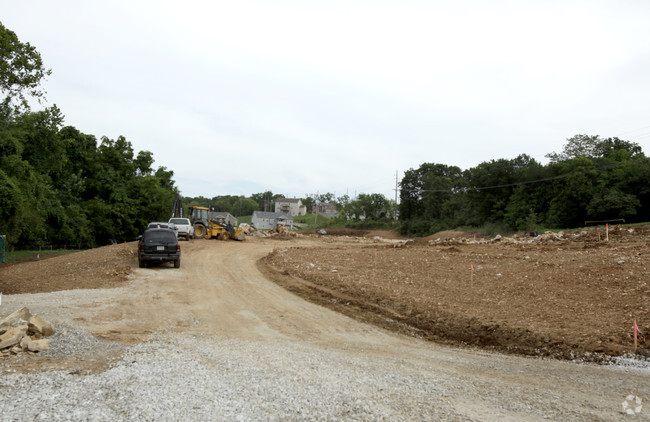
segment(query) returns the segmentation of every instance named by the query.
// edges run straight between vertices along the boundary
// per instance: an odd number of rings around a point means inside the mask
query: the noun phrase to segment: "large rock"
[[[5,329],[10,326],[14,325],[17,321],[24,320],[26,323],[30,319],[32,315],[27,307],[23,307],[4,318],[0,322],[0,330]]]
[[[39,352],[44,351],[49,349],[49,339],[39,339],[42,337],[53,335],[56,331],[54,325],[38,316],[32,316],[29,310],[25,306],[4,318],[0,322],[0,349],[2,357],[11,354],[17,354],[23,351]]]
[[[35,340],[30,338],[27,336],[22,339],[20,343],[20,347],[24,350],[28,350],[32,352],[39,352],[48,350],[50,341],[49,339],[43,339]]]
[[[38,316],[32,316],[29,320],[28,328],[30,332],[35,334],[39,334],[45,337],[53,335],[56,331],[54,325],[49,322]]]
[[[33,341],[32,340],[29,336],[25,335],[21,340],[19,344],[23,351],[24,350],[28,350],[29,342]]]
[[[8,327],[4,334],[0,335],[0,349],[8,348],[19,344],[22,339],[27,335],[27,331],[28,329],[27,325],[22,325],[14,327],[12,326]]]
[[[29,342],[28,349],[29,350],[33,352],[39,352],[48,350],[49,348],[50,339],[42,339],[38,340],[33,340]]]

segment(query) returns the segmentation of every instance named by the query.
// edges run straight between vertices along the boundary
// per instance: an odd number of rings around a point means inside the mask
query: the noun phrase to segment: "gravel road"
[[[40,294],[3,296],[0,316],[26,305],[34,313],[56,322],[59,332],[45,355],[0,359],[0,420],[423,420],[495,421],[548,420],[650,420],[650,369],[633,365],[606,366],[517,357],[446,347],[389,333],[303,301],[263,278],[254,262],[273,248],[270,242],[195,242],[185,246],[183,268],[138,269],[128,287],[102,290],[80,290]],[[628,400],[628,407],[640,412],[627,416],[623,404],[630,395],[649,402],[647,407]]]

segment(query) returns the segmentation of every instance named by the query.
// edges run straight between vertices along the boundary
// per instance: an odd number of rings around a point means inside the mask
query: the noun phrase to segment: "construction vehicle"
[[[194,230],[193,238],[207,238],[205,239],[215,238],[223,240],[233,239],[234,240],[245,240],[244,230],[239,228],[235,228],[229,223],[225,222],[223,218],[218,217],[215,211],[205,207],[195,206],[188,207],[188,216],[183,216],[183,207],[179,195],[175,196],[172,214],[172,218],[176,217],[184,217],[189,218]]]
[[[183,218],[183,212],[182,201],[180,200],[180,196],[177,192],[174,199],[174,200],[172,213],[171,218]]]
[[[194,238],[215,238],[225,240],[229,239],[238,240],[244,240],[245,236],[243,230],[239,228],[235,228],[230,224],[225,222],[222,218],[218,218],[213,211],[206,207],[192,206],[188,208],[189,212],[188,217],[192,223],[194,228]]]

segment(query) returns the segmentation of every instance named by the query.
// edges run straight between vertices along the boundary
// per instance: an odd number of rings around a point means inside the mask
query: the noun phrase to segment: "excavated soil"
[[[594,229],[533,238],[505,238],[485,243],[474,240],[474,236],[459,232],[447,232],[399,245],[378,243],[349,245],[339,241],[308,248],[282,246],[262,261],[268,275],[294,293],[351,316],[408,334],[440,342],[469,345],[521,354],[598,361],[633,351],[635,319],[643,333],[650,333],[650,300],[648,281],[650,227],[616,227],[609,230],[609,241],[604,229]],[[638,353],[648,355],[648,346],[640,337]]]
[[[474,241],[473,235],[460,232],[446,233],[413,242],[387,232],[329,232],[327,236],[315,235],[293,237],[278,243],[273,239],[251,240],[253,244],[235,242],[223,251],[240,255],[261,241],[274,251],[260,261],[258,267],[271,279],[300,296],[358,319],[403,333],[439,342],[475,346],[520,354],[596,361],[633,351],[633,321],[638,321],[642,333],[650,334],[650,310],[648,280],[650,227],[612,227],[607,242],[604,229],[594,229],[537,238],[505,238],[489,242]],[[0,292],[8,295],[66,290],[121,287],[129,284],[129,274],[137,270],[136,244],[132,242],[25,263],[0,266]],[[188,258],[218,245],[208,241],[194,241],[184,244]],[[648,345],[640,339],[639,353],[648,356]],[[176,271],[162,271],[166,276],[175,277]],[[117,333],[113,333],[113,340],[123,340]]]

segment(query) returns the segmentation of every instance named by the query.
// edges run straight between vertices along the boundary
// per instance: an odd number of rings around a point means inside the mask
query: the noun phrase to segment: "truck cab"
[[[174,217],[169,219],[168,223],[173,225],[177,234],[179,238],[184,238],[188,241],[194,237],[194,229],[191,222],[189,218],[180,218]]]

